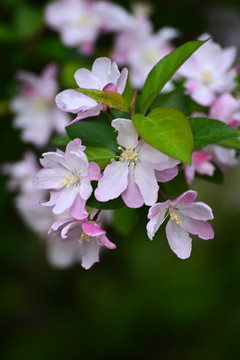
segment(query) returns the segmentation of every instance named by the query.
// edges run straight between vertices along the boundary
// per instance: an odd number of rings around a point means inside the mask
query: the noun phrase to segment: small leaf
[[[129,112],[128,105],[122,95],[116,92],[108,91],[102,91],[94,89],[77,88],[76,90],[95,100],[100,103],[108,106],[125,112]]]
[[[166,154],[182,161],[187,164],[190,164],[193,145],[193,139],[190,125],[187,118],[179,110],[170,108],[155,108],[145,118],[143,115],[137,114],[133,115],[133,121],[135,126],[141,137],[153,147]]]
[[[164,86],[172,77],[181,66],[200,46],[207,41],[192,41],[184,44],[167,55],[158,62],[153,68],[150,72],[147,78],[143,87],[141,96],[140,101],[140,109],[142,114],[145,114],[147,110],[156,97]]]
[[[85,151],[86,154],[88,158],[89,162],[92,161],[96,162],[100,167],[102,169],[103,169],[110,163],[112,158],[115,158],[116,154],[115,152],[108,148],[104,147],[87,147]]]
[[[114,227],[120,234],[125,235],[129,235],[133,229],[135,224],[136,216],[136,209],[129,208],[125,206],[121,208],[116,210],[115,211],[113,217],[113,225]]]
[[[66,127],[67,132],[68,136],[72,139],[79,138],[82,140],[83,145],[95,147],[106,147],[118,153],[118,145],[116,140],[117,134],[111,126],[102,122],[88,121],[81,120],[74,124]]]
[[[194,148],[195,150],[199,149],[203,147],[220,141],[226,139],[239,136],[237,132],[229,126],[221,121],[207,118],[203,117],[204,118],[188,118],[191,126],[194,139]]]

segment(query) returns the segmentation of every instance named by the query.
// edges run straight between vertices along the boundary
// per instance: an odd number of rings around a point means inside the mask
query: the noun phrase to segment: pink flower
[[[191,162],[190,166],[184,164],[184,173],[187,184],[190,184],[193,180],[196,172],[201,175],[205,175],[212,176],[214,173],[215,168],[214,165],[209,162],[209,160],[212,160],[212,154],[209,153],[205,151],[194,151],[192,154]]]
[[[62,41],[65,45],[71,47],[75,46],[79,48],[80,51],[87,55],[89,55],[93,53],[95,49],[95,42],[98,36],[102,20],[96,10],[96,6],[97,2],[82,0],[60,0],[47,5],[45,11],[45,21],[49,26],[60,33]]]
[[[172,28],[163,28],[154,35],[147,23],[136,27],[128,31],[124,31],[116,38],[115,45],[112,56],[116,61],[123,65],[127,65],[129,68],[129,72],[132,84],[137,88],[142,88],[147,76],[156,63],[173,50],[173,47],[170,42],[174,38],[180,33]],[[173,86],[170,82],[165,90],[172,90]]]
[[[74,76],[77,83],[80,88],[101,90],[117,92],[122,94],[126,84],[128,72],[125,67],[120,74],[120,72],[116,63],[107,58],[99,58],[94,61],[92,68],[92,71],[85,69],[81,69],[77,70]],[[62,92],[56,96],[56,102],[58,107],[62,110],[67,112],[71,112],[79,115],[70,123],[72,124],[84,118],[99,115],[101,110],[106,108],[104,105],[73,89],[69,89]]]
[[[148,217],[150,220],[147,225],[147,229],[148,237],[152,240],[155,234],[168,215],[171,216],[166,226],[166,234],[171,249],[179,258],[184,259],[189,257],[191,253],[191,244],[192,240],[189,235],[189,233],[196,235],[205,240],[212,239],[214,236],[214,231],[207,221],[213,219],[212,209],[206,204],[202,202],[193,203],[198,193],[194,191],[187,191],[172,201],[168,200],[162,203],[157,203],[149,209]]]
[[[204,106],[210,106],[215,100],[217,95],[226,92],[231,92],[236,86],[234,79],[236,75],[236,70],[232,67],[236,57],[236,47],[230,47],[223,49],[216,43],[211,40],[209,40],[194,53],[179,70],[178,73],[187,79],[186,83],[184,85],[187,90],[187,93],[198,103]],[[198,39],[205,40],[211,36],[208,34],[204,34]]]
[[[141,207],[144,203],[147,205],[153,205],[157,200],[159,187],[157,181],[163,182],[168,181],[177,175],[178,171],[177,165],[178,161],[162,153],[142,140],[138,140],[138,134],[131,120],[125,119],[116,119],[112,121],[112,125],[118,132],[117,142],[118,140],[119,148],[122,152],[117,161],[112,160],[112,163],[105,168],[102,179],[98,182],[98,186],[95,192],[96,199],[104,202],[118,197],[121,195],[123,200],[128,207],[136,208]]]
[[[45,68],[40,76],[38,76],[32,73],[23,71],[18,72],[17,76],[24,84],[21,90],[21,94],[13,99],[10,105],[12,111],[16,113],[13,125],[16,128],[22,130],[21,137],[24,142],[30,142],[39,147],[41,147],[47,144],[52,133],[52,131],[56,131],[62,135],[65,131],[65,127],[68,123],[69,119],[67,115],[60,111],[56,106],[54,99],[58,89],[56,78],[57,69],[55,65],[50,65]]]
[[[70,218],[58,220],[52,224],[49,232],[54,234],[58,241],[65,242],[74,242],[79,241],[79,253],[82,259],[82,265],[85,269],[89,269],[95,262],[99,262],[99,256],[100,248],[103,244],[106,248],[112,249],[116,248],[116,245],[109,241],[109,240],[106,236],[106,232],[99,227],[96,222],[90,221],[81,221]]]
[[[231,94],[230,94],[225,93],[218,97],[211,107],[209,113],[209,117],[215,119],[219,120],[229,125],[230,126],[235,127],[239,124],[240,120],[240,101],[235,99]]]
[[[99,166],[94,162],[89,163],[86,154],[84,153],[85,147],[81,145],[81,139],[75,139],[67,145],[65,153],[61,151],[44,153],[44,158],[40,160],[41,164],[45,168],[40,170],[34,180],[34,184],[37,188],[44,189],[52,189],[50,201],[42,205],[48,206],[54,206],[53,211],[56,214],[60,214],[68,210],[70,211],[71,215],[77,219],[83,219],[87,217],[86,204],[86,200],[90,197],[92,190],[91,181],[100,179],[101,175]]]

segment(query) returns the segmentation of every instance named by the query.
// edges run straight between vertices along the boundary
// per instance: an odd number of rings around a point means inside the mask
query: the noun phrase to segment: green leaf
[[[118,145],[116,140],[117,134],[111,126],[102,122],[88,121],[81,120],[74,124],[66,127],[67,132],[68,136],[72,139],[79,138],[81,139],[83,144],[87,146],[98,147],[106,147],[114,151],[114,152],[118,152]]]
[[[102,169],[104,169],[111,161],[111,159],[116,157],[116,153],[110,149],[105,147],[87,147],[85,151],[89,161],[93,161],[97,163],[100,167]]]
[[[187,118],[179,110],[170,108],[154,108],[145,118],[143,115],[137,114],[133,115],[133,121],[136,128],[141,137],[153,147],[166,154],[182,161],[187,164],[190,164],[193,145],[193,139],[190,125]]]
[[[113,217],[113,225],[114,227],[120,234],[125,235],[129,235],[133,229],[135,224],[136,216],[136,209],[129,208],[125,206],[121,208],[116,210],[115,211]]]
[[[100,103],[108,106],[125,112],[129,112],[128,105],[122,95],[116,92],[108,91],[102,91],[94,89],[77,88],[76,90],[84,94]]]
[[[164,86],[172,77],[181,66],[201,45],[205,43],[205,41],[193,41],[186,43],[170,53],[160,60],[153,68],[150,72],[147,78],[143,87],[141,96],[140,101],[140,109],[142,114],[145,114],[148,108]]]
[[[219,120],[211,119],[203,117],[204,118],[188,118],[191,126],[194,139],[194,149],[196,150],[201,148],[207,145],[215,143],[220,141],[226,139],[239,136],[237,132],[229,126]]]
[[[70,137],[64,135],[62,136],[54,136],[51,140],[51,144],[57,146],[65,146],[71,141]]]
[[[219,142],[216,144],[227,148],[233,148],[231,149],[239,150],[240,152],[240,141],[234,138],[229,138],[231,139],[226,139]]]

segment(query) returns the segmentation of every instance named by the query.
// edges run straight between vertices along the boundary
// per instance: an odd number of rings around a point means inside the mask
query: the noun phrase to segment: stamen
[[[80,178],[76,176],[66,175],[62,174],[64,175],[62,175],[64,179],[63,182],[62,180],[60,184],[62,185],[66,185],[66,188],[68,188],[72,183],[76,182],[80,182]]]
[[[212,73],[209,71],[204,71],[206,72],[202,73],[202,76],[204,84],[207,85],[211,83],[212,77]]]
[[[81,234],[80,240],[79,238],[79,242],[80,244],[84,241],[90,242],[90,239],[88,235],[84,232]]]
[[[177,214],[173,209],[172,207],[169,207],[169,212],[171,220],[175,221],[178,226],[180,223],[180,218],[178,214],[177,216]]]
[[[134,166],[135,166],[137,161],[138,161],[139,152],[134,151],[131,147],[126,147],[125,149],[120,146],[117,148],[122,151],[122,154],[119,156],[118,157],[120,163],[123,162],[127,162],[127,166],[133,165]],[[119,164],[119,168],[121,165],[122,164]]]

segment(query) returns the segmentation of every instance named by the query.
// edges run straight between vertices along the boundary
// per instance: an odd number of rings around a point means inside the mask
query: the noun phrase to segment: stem
[[[161,189],[159,189],[159,193],[161,196],[165,201],[170,199],[168,199],[168,198]]]
[[[92,221],[97,221],[97,219],[101,211],[101,209],[99,209],[93,218]]]
[[[107,111],[110,116],[114,119],[115,119],[115,117],[112,113],[110,109],[108,107]]]

